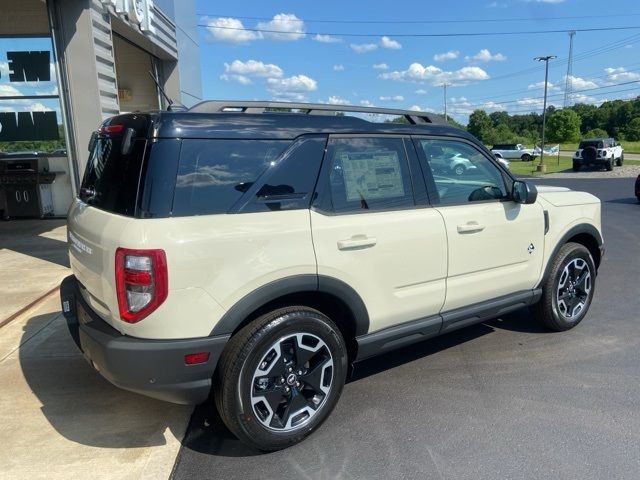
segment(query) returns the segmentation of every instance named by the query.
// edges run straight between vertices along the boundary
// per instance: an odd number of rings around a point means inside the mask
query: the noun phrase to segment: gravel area
[[[584,168],[577,172],[574,172],[570,169],[564,171],[545,175],[543,178],[580,178],[578,179],[587,178],[618,178],[631,177],[636,178],[640,173],[640,165],[624,165],[621,167],[616,167],[610,172],[603,170],[590,169],[588,170]]]

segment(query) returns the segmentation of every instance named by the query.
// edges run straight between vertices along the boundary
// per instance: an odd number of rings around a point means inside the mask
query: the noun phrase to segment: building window
[[[35,36],[33,37],[0,37],[0,155],[20,153],[37,153],[52,156],[66,156],[65,136],[63,128],[53,46],[50,37]]]

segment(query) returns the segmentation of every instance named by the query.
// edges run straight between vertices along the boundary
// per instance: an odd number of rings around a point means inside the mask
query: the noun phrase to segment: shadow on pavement
[[[0,244],[2,248],[68,268],[69,262],[67,251],[66,237],[58,239],[41,235],[67,224],[65,219],[17,219],[0,223]]]
[[[166,443],[164,433],[167,428],[178,438],[182,437],[192,407],[166,403],[122,390],[110,384],[89,366],[71,339],[64,319],[60,313],[32,317],[24,327],[19,353],[20,367],[28,385],[41,404],[42,413],[59,434],[71,441],[88,446],[119,449],[162,445]]]
[[[623,198],[608,200],[606,200],[607,203],[628,204],[636,204],[640,203],[637,198],[633,197],[626,197],[628,198]]]
[[[431,355],[458,345],[471,341],[498,330],[509,330],[519,332],[542,333],[548,332],[529,314],[528,309],[524,308],[493,320],[465,328],[369,359],[357,363],[346,383],[364,381],[369,377]],[[197,406],[194,411],[182,447],[203,454],[224,457],[249,457],[265,454],[260,451],[249,447],[240,442],[226,427],[215,407],[212,398],[208,403]],[[175,466],[180,463],[180,455]]]

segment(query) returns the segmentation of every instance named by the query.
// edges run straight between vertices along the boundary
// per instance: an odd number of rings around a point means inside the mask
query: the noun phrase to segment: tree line
[[[581,138],[596,137],[612,137],[622,141],[640,141],[640,95],[634,99],[607,101],[598,106],[585,104],[577,104],[567,108],[559,109],[552,106],[547,107],[547,119],[545,135],[546,142],[561,143],[578,142]],[[502,143],[519,143],[530,144],[539,142],[542,129],[542,114],[534,113],[511,115],[504,111],[499,111],[488,114],[483,110],[477,108],[470,116],[467,130],[487,145]]]

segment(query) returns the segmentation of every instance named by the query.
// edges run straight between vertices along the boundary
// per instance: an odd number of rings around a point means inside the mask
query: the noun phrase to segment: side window
[[[192,139],[183,141],[177,175],[173,206],[173,216],[226,213],[280,155],[290,143],[290,141],[272,140],[199,140]]]
[[[328,162],[328,190],[332,211],[339,213],[372,210],[398,209],[413,206],[414,202],[408,165],[402,138],[377,137],[355,137],[353,138],[334,138],[329,141],[326,158]]]
[[[327,140],[327,135],[314,135],[300,138],[272,165],[267,170],[249,193],[248,203],[238,208],[244,213],[277,210],[308,209],[317,179]]]
[[[437,195],[433,202],[443,204],[459,204],[469,202],[504,199],[507,195],[504,179],[500,169],[479,151],[470,145],[462,142],[452,140],[418,139],[416,143],[432,174]]]

